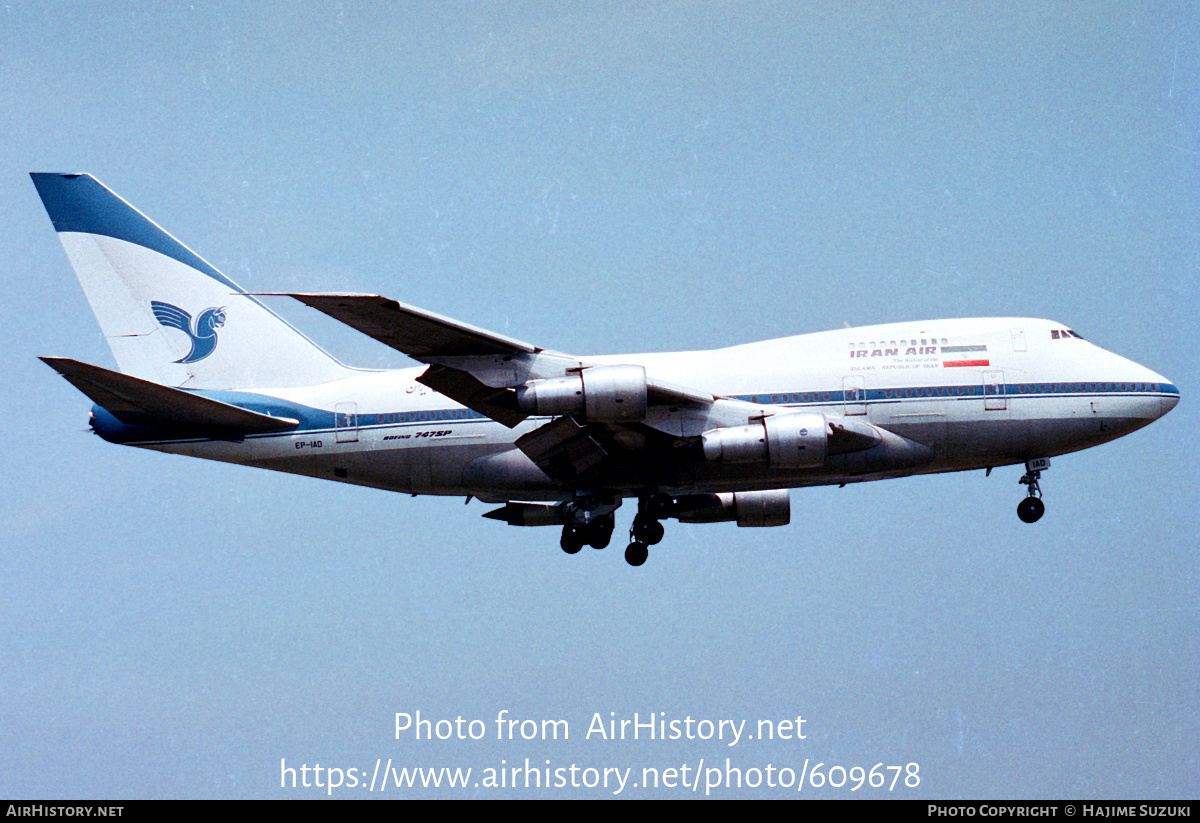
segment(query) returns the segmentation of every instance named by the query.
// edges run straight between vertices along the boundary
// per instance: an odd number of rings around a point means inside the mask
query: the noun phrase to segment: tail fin
[[[89,175],[33,173],[33,181],[122,372],[165,385],[202,389],[247,389],[318,384],[346,376],[352,373],[236,284]]]

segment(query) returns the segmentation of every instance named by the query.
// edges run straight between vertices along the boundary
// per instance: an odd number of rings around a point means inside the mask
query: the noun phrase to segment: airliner
[[[1090,343],[1066,324],[1028,317],[924,320],[813,333],[704,351],[583,356],[547,349],[372,294],[247,292],[88,174],[34,173],[32,179],[119,367],[119,372],[67,358],[40,358],[93,401],[90,428],[105,441],[411,494],[465,496],[499,506],[483,515],[512,526],[559,526],[565,553],[608,546],[622,501],[637,501],[624,559],[639,567],[664,536],[663,520],[699,523],[730,521],[746,527],[784,526],[790,522],[789,489],[1021,465],[1026,492],[1017,516],[1032,524],[1044,513],[1040,480],[1052,458],[1110,441],[1149,424],[1176,406],[1181,393],[1166,377]],[[401,352],[421,365],[397,370],[368,370],[344,366],[267,307],[267,295],[289,296]]]

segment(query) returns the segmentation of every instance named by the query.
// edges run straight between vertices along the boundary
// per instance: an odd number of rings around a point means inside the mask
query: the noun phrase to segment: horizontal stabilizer
[[[377,295],[280,293],[280,296],[290,296],[415,359],[425,361],[429,358],[486,355],[505,355],[534,353],[542,350],[525,343],[419,309],[401,304],[394,300]]]
[[[289,430],[299,425],[299,421],[291,418],[272,417],[198,395],[70,359],[42,357],[42,361],[53,368],[75,387],[123,423],[130,425],[158,426],[172,429],[232,432],[245,434]]]

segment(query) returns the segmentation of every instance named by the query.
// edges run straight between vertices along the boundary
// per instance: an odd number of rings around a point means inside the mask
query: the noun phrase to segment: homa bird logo
[[[194,363],[207,357],[215,350],[218,340],[216,330],[224,325],[226,318],[224,307],[206,308],[198,317],[193,328],[191,314],[169,303],[151,300],[151,307],[156,320],[163,326],[177,329],[187,334],[193,346],[186,356],[173,362],[178,363]]]

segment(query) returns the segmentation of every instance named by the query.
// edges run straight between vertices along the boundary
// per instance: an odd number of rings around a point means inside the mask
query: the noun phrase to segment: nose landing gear
[[[1044,514],[1045,506],[1041,499],[1037,497],[1032,496],[1024,498],[1018,506],[1018,516],[1024,523],[1032,523],[1037,521]]]
[[[1026,472],[1021,478],[1019,482],[1027,487],[1027,496],[1018,506],[1017,511],[1019,519],[1026,523],[1034,523],[1042,517],[1045,510],[1045,506],[1041,498],[1042,494],[1039,483],[1041,472],[1051,466],[1048,458],[1038,458],[1025,462]]]

